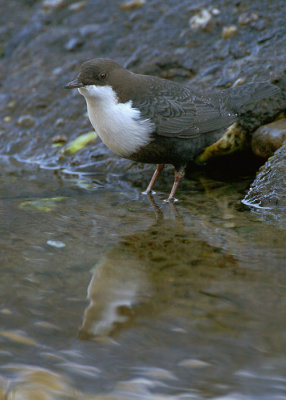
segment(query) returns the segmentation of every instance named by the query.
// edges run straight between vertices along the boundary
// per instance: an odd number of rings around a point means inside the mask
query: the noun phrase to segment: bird
[[[68,89],[78,89],[79,93],[85,98],[89,119],[94,129],[106,146],[121,157],[138,162],[156,164],[156,169],[145,192],[151,194],[155,183],[166,164],[174,165],[174,182],[167,201],[174,201],[178,187],[185,175],[186,168],[203,149],[212,144],[239,118],[241,108],[248,103],[254,102],[274,94],[279,89],[268,82],[254,82],[220,91],[219,93],[204,95],[196,93],[189,86],[173,81],[154,76],[134,73],[113,60],[104,58],[97,58],[86,61],[81,65],[76,78],[64,86]]]

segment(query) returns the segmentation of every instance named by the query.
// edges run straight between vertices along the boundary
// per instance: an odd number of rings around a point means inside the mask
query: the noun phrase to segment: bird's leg
[[[165,165],[166,164],[157,164],[157,167],[155,171],[147,188],[145,192],[143,193],[148,194],[150,194],[152,191],[152,189],[156,181],[159,176]]]
[[[179,185],[183,178],[184,178],[185,174],[185,166],[183,166],[178,170],[175,169],[175,176],[173,185],[172,189],[168,198],[168,201],[174,201],[175,195]]]

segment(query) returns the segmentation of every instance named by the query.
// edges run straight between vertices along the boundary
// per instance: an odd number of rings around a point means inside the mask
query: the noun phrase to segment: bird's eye
[[[106,73],[100,73],[99,76],[100,79],[103,80],[105,79],[106,75]]]

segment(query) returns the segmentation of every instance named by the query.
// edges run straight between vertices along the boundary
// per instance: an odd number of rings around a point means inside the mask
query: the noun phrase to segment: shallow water
[[[197,177],[183,184],[179,194],[180,201],[173,206],[162,202],[170,188],[161,184],[152,202],[125,179],[114,179],[110,183],[95,175],[81,176],[40,169],[37,165],[21,163],[12,158],[1,157],[1,206],[0,355],[0,399],[245,399],[286,399],[286,348],[285,291],[286,281],[285,258],[285,231],[266,223],[240,204],[251,179],[246,177],[230,183],[205,177]]]

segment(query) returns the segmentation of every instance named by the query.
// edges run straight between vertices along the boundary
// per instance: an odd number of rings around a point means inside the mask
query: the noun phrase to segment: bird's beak
[[[63,87],[66,89],[72,89],[79,88],[84,86],[82,82],[80,82],[78,78],[77,78],[72,81],[68,83]]]

